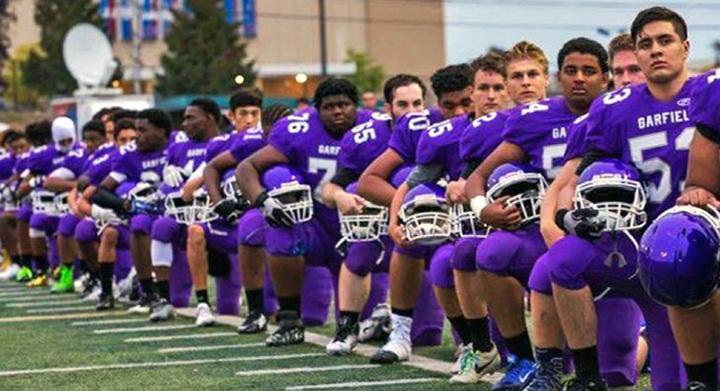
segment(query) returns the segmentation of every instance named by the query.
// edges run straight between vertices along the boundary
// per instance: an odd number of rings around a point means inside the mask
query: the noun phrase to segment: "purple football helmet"
[[[663,305],[691,308],[701,306],[710,300],[717,288],[720,277],[720,216],[715,209],[705,209],[689,206],[676,206],[662,213],[650,226],[644,234],[641,241],[638,264],[640,280],[645,290],[652,299]]]
[[[436,184],[429,183],[416,186],[407,193],[399,212],[399,216],[404,226],[406,236],[409,241],[423,245],[436,245],[448,240],[452,232],[452,215],[450,206],[445,197],[445,189]]]
[[[540,209],[542,198],[547,188],[547,181],[538,169],[524,163],[506,163],[497,167],[491,174],[488,179],[486,186],[487,190],[486,195],[490,203],[497,199],[506,196],[510,197],[505,203],[506,207],[515,206],[520,213],[522,225],[540,218]]]
[[[453,233],[459,237],[467,237],[486,238],[491,229],[488,225],[481,223],[469,206],[462,204],[455,204],[453,207]]]
[[[396,188],[400,187],[407,179],[412,171],[414,166],[401,166],[396,169],[391,176],[390,183]]]
[[[206,223],[217,219],[218,215],[212,210],[211,206],[210,197],[204,189],[200,188],[193,193],[193,198],[191,202],[186,202],[182,197],[182,191],[173,191],[164,198],[165,215],[174,219],[180,224],[189,225]]]
[[[644,211],[647,201],[646,192],[639,171],[633,166],[615,159],[603,159],[593,163],[586,168],[579,177],[574,200],[575,208],[592,208],[597,209],[606,221],[606,231],[634,230],[645,226],[648,217]]]
[[[360,214],[350,215],[343,215],[338,211],[339,218],[341,226],[341,234],[344,240],[348,242],[358,242],[379,240],[380,236],[387,235],[388,221],[388,208],[366,201]],[[357,194],[357,181],[347,186],[346,192],[354,194]]]
[[[262,181],[269,197],[276,199],[282,204],[283,210],[295,224],[305,223],[313,218],[313,205],[312,190],[310,186],[305,184],[305,180],[299,171],[291,167],[284,165],[276,165],[265,171],[262,176]]]

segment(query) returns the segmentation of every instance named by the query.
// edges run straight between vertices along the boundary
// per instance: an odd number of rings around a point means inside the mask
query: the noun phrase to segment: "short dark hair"
[[[559,51],[557,60],[558,62],[558,69],[562,69],[566,57],[570,54],[575,52],[592,55],[596,57],[603,73],[607,73],[609,71],[608,58],[608,53],[602,45],[596,41],[583,37],[577,37],[579,38],[574,38],[566,42]]]
[[[407,74],[397,74],[388,79],[385,83],[383,87],[383,92],[386,103],[390,104],[394,101],[394,97],[396,89],[400,87],[408,86],[413,84],[417,84],[421,88],[422,97],[425,98],[427,90],[426,86],[418,76]]]
[[[82,133],[89,132],[94,132],[98,133],[104,137],[105,133],[105,129],[104,125],[102,121],[98,119],[94,119],[90,121],[83,125],[82,129]]]
[[[221,113],[219,105],[213,100],[209,98],[196,98],[190,102],[188,106],[192,106],[197,107],[202,110],[206,114],[211,116],[214,118],[215,122],[219,124],[221,119]]]
[[[271,128],[276,122],[285,117],[293,114],[293,109],[285,104],[272,104],[263,109],[261,117],[261,122],[263,127],[267,129]]]
[[[38,146],[48,144],[52,138],[51,123],[48,119],[41,121],[29,124],[26,129],[26,134],[29,142],[34,146]]]
[[[160,109],[154,108],[151,108],[140,111],[137,115],[137,119],[144,119],[153,125],[164,130],[167,137],[171,134],[172,130],[172,122],[170,116],[164,111]]]
[[[133,119],[137,118],[138,114],[138,112],[139,111],[122,109],[117,111],[112,114],[112,119],[113,123],[116,123],[124,119]]]
[[[306,97],[303,96],[303,97],[298,98],[296,104],[305,104],[309,105],[312,103],[310,99]]]
[[[231,111],[235,111],[235,109],[239,107],[252,106],[262,107],[263,103],[263,94],[261,90],[257,88],[253,87],[254,88],[243,88],[234,93],[230,98],[229,103]]]
[[[344,95],[356,105],[359,103],[359,96],[357,87],[348,80],[340,78],[331,77],[324,80],[318,85],[313,99],[313,103],[316,108],[319,108],[326,97],[336,95]]]
[[[623,33],[618,35],[612,39],[608,46],[609,62],[611,66],[614,56],[618,53],[624,51],[633,51],[635,47],[632,39],[628,33]]]
[[[10,130],[4,133],[3,143],[7,145],[12,143],[20,139],[22,139],[27,138],[25,134],[14,130]]]
[[[684,42],[688,37],[688,31],[686,22],[677,12],[665,7],[657,6],[645,9],[639,12],[633,21],[631,27],[631,33],[630,33],[633,43],[636,43],[639,35],[643,28],[648,24],[657,21],[665,21],[670,22],[673,26],[675,31]]]
[[[121,130],[124,129],[131,129],[136,130],[136,126],[133,120],[129,119],[123,119],[115,123],[115,131],[116,133]]]
[[[437,70],[431,77],[431,87],[436,97],[439,99],[443,93],[449,92],[458,91],[468,87],[472,84],[472,70],[469,65],[462,63],[448,66]]]
[[[507,64],[504,57],[496,52],[492,51],[478,57],[470,64],[473,74],[473,80],[478,71],[499,73],[503,78],[507,78]]]

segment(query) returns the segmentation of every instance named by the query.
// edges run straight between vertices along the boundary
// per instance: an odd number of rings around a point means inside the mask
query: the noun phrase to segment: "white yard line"
[[[38,296],[45,295],[49,297],[50,295],[49,290],[44,290],[40,291],[36,290],[28,290],[24,291],[10,292],[0,293],[0,299],[9,298],[19,296]]]
[[[178,353],[187,352],[208,351],[230,349],[236,349],[250,347],[259,347],[267,345],[263,342],[258,342],[256,343],[243,343],[239,344],[219,345],[193,346],[186,347],[166,348],[160,349],[156,352],[161,353]]]
[[[305,358],[310,357],[324,356],[324,353],[304,353],[300,354],[273,355],[244,357],[236,357],[209,359],[186,360],[170,361],[148,362],[121,364],[99,365],[72,367],[61,367],[38,369],[27,369],[0,371],[0,377],[6,377],[22,375],[53,373],[63,373],[117,369],[153,368],[211,364],[217,363],[238,362],[272,361]]]
[[[93,330],[93,334],[110,334],[127,333],[131,333],[153,331],[178,330],[191,329],[198,328],[193,324],[185,324],[181,325],[169,325],[155,326],[133,327],[121,328],[99,329]]]
[[[415,384],[420,383],[436,382],[442,379],[434,378],[418,378],[414,379],[404,379],[380,381],[356,382],[334,383],[286,387],[285,390],[290,391],[325,389],[354,388],[363,387],[373,387],[389,385]]]
[[[173,340],[196,339],[203,339],[221,337],[233,336],[237,336],[238,334],[234,332],[216,332],[214,333],[206,333],[169,336],[145,337],[141,337],[131,338],[125,339],[124,342],[129,343],[145,342],[166,341]]]
[[[0,298],[0,303],[9,304],[16,303],[37,301],[40,300],[49,302],[52,301],[60,301],[67,300],[74,297],[69,295],[55,295],[43,297],[37,297],[32,295],[30,296],[20,296],[16,297]],[[77,301],[80,301],[80,298],[76,298]]]
[[[87,303],[79,302],[79,306],[60,307],[48,308],[34,309],[30,309],[25,312],[31,314],[54,313],[70,312],[81,311],[86,311],[94,309],[96,307],[87,305]]]
[[[65,299],[67,300],[44,301],[29,302],[15,303],[9,303],[5,304],[5,307],[17,308],[38,307],[42,307],[62,305],[75,304],[88,304],[76,299]]]
[[[321,372],[332,371],[347,370],[368,369],[380,367],[380,365],[372,364],[361,364],[359,365],[342,365],[319,367],[307,367],[285,368],[279,368],[264,370],[256,370],[235,372],[235,375],[240,376],[247,376],[287,374],[313,372]]]
[[[59,320],[76,319],[96,318],[114,316],[125,315],[124,313],[118,312],[99,312],[93,311],[91,312],[87,312],[67,314],[47,315],[26,316],[4,317],[6,318],[0,317],[0,324],[5,323],[15,323],[37,321]]]
[[[71,325],[76,327],[81,326],[104,325],[132,323],[147,323],[148,319],[146,318],[136,319],[117,319],[107,320],[85,321],[80,321],[72,322]]]

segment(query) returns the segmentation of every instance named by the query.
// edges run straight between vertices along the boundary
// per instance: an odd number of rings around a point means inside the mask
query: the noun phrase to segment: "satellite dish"
[[[112,50],[108,39],[100,29],[88,23],[82,23],[76,25],[69,30],[64,39],[63,46],[63,56],[65,65],[78,83],[80,89],[91,88],[101,88],[105,86],[116,69],[117,65],[113,58]]]

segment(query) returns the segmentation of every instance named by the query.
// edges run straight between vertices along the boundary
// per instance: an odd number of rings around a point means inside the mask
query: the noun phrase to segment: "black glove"
[[[606,224],[605,220],[600,217],[598,210],[589,208],[571,210],[563,209],[558,210],[556,217],[556,224],[566,232],[584,239],[591,240],[598,239],[601,235]]]
[[[212,208],[216,214],[231,224],[237,221],[241,214],[241,210],[238,204],[235,200],[229,199],[223,199]]]
[[[267,192],[263,192],[256,198],[255,202],[256,208],[257,206],[270,226],[278,228],[279,227],[289,228],[293,226],[293,222],[289,215],[283,210],[283,205],[276,199],[268,195]]]

